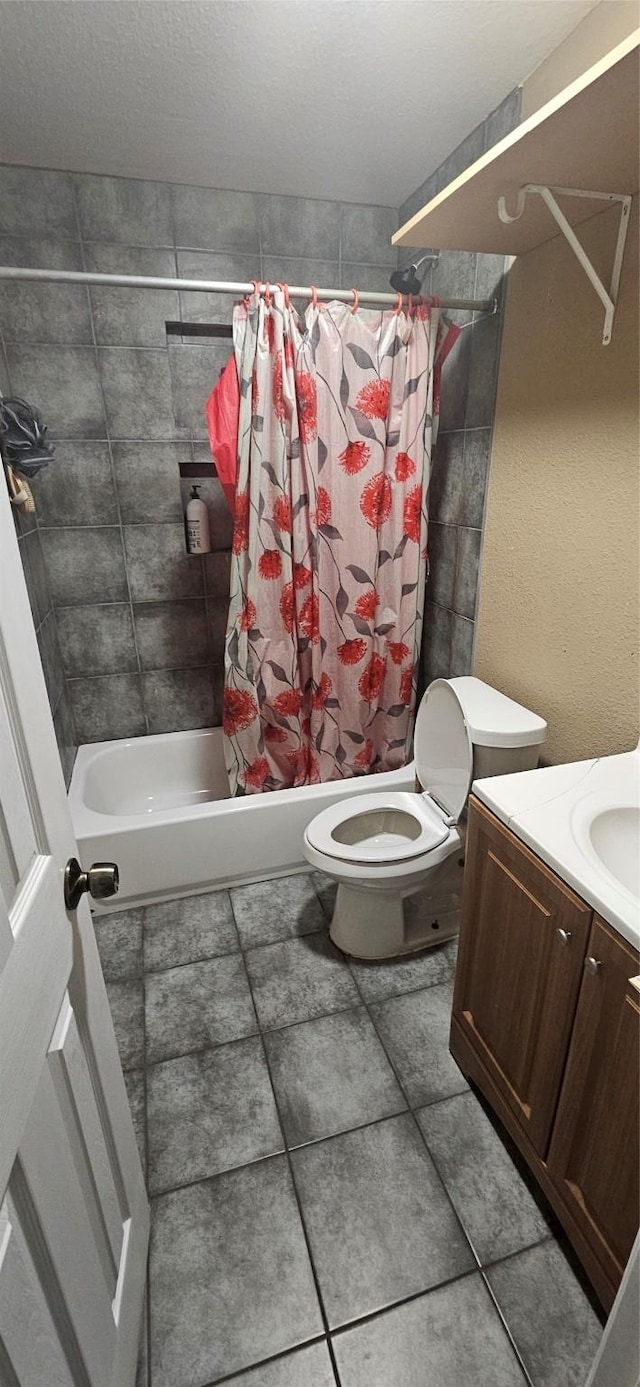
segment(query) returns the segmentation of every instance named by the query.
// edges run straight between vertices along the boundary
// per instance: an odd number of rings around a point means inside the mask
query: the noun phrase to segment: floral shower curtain
[[[301,321],[284,288],[264,297],[257,294],[234,309],[234,344],[240,384],[239,453],[229,619],[226,642],[224,708],[226,758],[232,793],[251,793],[394,769],[407,762],[410,750],[426,576],[427,496],[440,364],[458,332],[444,325],[438,310],[421,306],[411,312],[356,311],[338,302],[310,305]]]

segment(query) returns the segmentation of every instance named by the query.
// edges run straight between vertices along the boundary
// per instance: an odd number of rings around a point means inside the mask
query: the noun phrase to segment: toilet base
[[[459,930],[459,909],[422,910],[418,919],[410,919],[404,907],[404,898],[398,891],[390,892],[358,888],[339,883],[335,905],[329,932],[331,940],[341,951],[355,958],[368,959],[385,959],[426,949],[457,935]]]

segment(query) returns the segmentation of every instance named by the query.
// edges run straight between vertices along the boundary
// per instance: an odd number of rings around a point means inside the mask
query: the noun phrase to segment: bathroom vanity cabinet
[[[638,1227],[640,995],[635,981],[640,970],[639,954],[473,796],[470,803],[462,916],[451,1034],[451,1051],[466,1076],[478,1086],[513,1137],[566,1230],[604,1306],[610,1308]]]

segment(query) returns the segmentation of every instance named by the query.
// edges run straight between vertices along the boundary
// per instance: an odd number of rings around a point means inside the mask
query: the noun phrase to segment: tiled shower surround
[[[0,389],[26,397],[41,409],[56,444],[56,461],[34,480],[38,525],[20,543],[66,774],[72,768],[75,743],[219,724],[232,522],[218,480],[212,476],[203,405],[232,347],[228,340],[166,338],[166,321],[231,321],[230,296],[18,283],[0,286]],[[400,210],[10,167],[0,167],[0,262],[102,272],[239,280],[257,279],[385,290],[397,257],[389,241],[395,229],[459,172],[518,123],[520,102],[517,90],[422,184]],[[423,653],[422,680],[470,672],[479,557],[498,360],[500,316],[470,322],[470,314],[457,314],[465,328],[444,369],[440,439],[435,452],[430,501],[430,567]],[[423,287],[442,296],[489,298],[501,288],[503,257],[444,251]],[[203,496],[209,504],[213,552],[204,559],[186,556],[182,513],[191,481],[179,477],[183,463],[202,464]],[[420,253],[403,249],[401,264]]]
[[[42,552],[41,539],[34,514],[25,515],[15,510],[14,514],[20,552],[45,679],[64,776],[68,784],[72,772],[76,751],[75,730],[58,640],[56,620]]]
[[[232,347],[229,340],[167,338],[165,321],[231,321],[232,297],[19,283],[0,286],[0,327],[4,360],[0,364],[0,389],[26,398],[41,409],[57,448],[55,462],[34,479],[38,528],[21,544],[36,622],[50,695],[55,704],[67,771],[73,762],[73,723],[77,743],[219,724],[232,523],[219,482],[212,475],[204,412],[205,401]],[[277,281],[386,289],[397,257],[389,242],[398,221],[395,209],[6,167],[0,168],[0,263],[175,277]],[[214,551],[204,559],[186,555],[182,512],[192,479],[180,481],[180,463],[201,464]]]
[[[464,328],[443,369],[440,432],[433,459],[429,511],[429,552],[430,570],[426,598],[422,669],[422,681],[471,673],[481,541],[498,371],[501,319],[500,310],[494,317],[479,317],[463,311],[449,315]],[[520,117],[521,89],[515,89],[412,194],[398,211],[400,226],[461,172],[517,126]],[[445,297],[488,299],[496,296],[501,307],[505,259],[501,256],[442,250],[436,267],[423,283],[424,290]],[[401,247],[399,264],[408,264],[425,252]]]

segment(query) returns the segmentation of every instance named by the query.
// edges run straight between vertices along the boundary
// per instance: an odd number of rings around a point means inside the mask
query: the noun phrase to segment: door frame
[[[127,1197],[126,1257],[113,1311],[118,1328],[112,1376],[113,1387],[132,1387],[136,1374],[146,1279],[146,1263],[149,1229],[149,1204],[88,901],[83,897],[76,911],[66,913],[71,932],[72,961],[66,989],[82,1042],[104,1138],[116,1178]],[[21,555],[2,465],[0,467],[0,683],[7,706],[10,735],[23,783],[28,788],[36,832],[53,864],[53,890],[58,893],[62,912],[65,862],[78,852],[50,706],[43,673]]]

